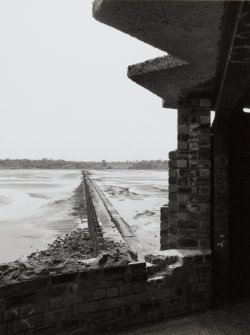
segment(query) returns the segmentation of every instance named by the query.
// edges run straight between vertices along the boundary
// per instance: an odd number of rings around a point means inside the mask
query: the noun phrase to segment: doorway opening
[[[230,279],[229,286],[231,297],[250,298],[250,256],[249,252],[250,240],[250,114],[250,110],[241,107],[231,117],[229,129],[229,204],[229,244],[230,248],[229,255],[229,277]]]

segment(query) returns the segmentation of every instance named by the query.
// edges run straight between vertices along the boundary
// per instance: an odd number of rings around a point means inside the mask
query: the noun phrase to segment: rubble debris
[[[85,268],[89,268],[108,267],[126,265],[132,260],[124,243],[116,242],[109,238],[104,239],[104,250],[96,259],[94,252],[94,245],[87,228],[77,228],[70,233],[63,236],[58,237],[44,250],[31,253],[24,261],[20,259],[10,263],[0,264],[0,286],[2,286],[25,280],[29,280],[38,277],[47,277],[52,275],[81,271]],[[74,191],[72,215],[80,217],[81,221],[86,221],[86,204],[83,184],[81,183],[78,188]]]
[[[52,260],[53,264],[58,264],[67,259],[87,259],[93,257],[94,248],[93,243],[91,240],[87,229],[83,229],[77,228],[79,229],[74,230],[69,234],[64,237],[58,237],[51,245],[50,243],[46,250],[40,251],[31,254],[26,258],[29,260],[44,261],[44,262]]]
[[[106,263],[109,257],[109,254],[104,252],[100,254],[99,254],[97,258],[97,261],[99,265],[102,265]]]
[[[46,277],[57,274],[81,271],[85,268],[92,268],[118,266],[127,265],[130,260],[123,245],[116,243],[111,240],[105,240],[106,248],[107,252],[100,254],[96,259],[94,256],[94,248],[87,229],[76,229],[63,238],[59,237],[45,250],[33,253],[27,257],[27,260],[23,261],[19,260],[9,263],[0,264],[0,286],[10,284],[24,280],[28,280],[37,277]]]

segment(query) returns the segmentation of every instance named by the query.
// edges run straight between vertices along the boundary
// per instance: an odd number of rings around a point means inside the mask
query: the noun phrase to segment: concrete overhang
[[[128,71],[128,77],[135,82],[140,85],[162,98],[167,100],[169,108],[176,108],[176,96],[181,95],[186,82],[179,80],[189,73],[190,69],[190,65],[186,62],[172,56],[164,56],[166,57],[161,57],[141,63],[135,65],[129,66]]]
[[[122,31],[168,53],[173,56],[160,58],[133,66],[129,68],[128,74],[131,79],[159,96],[165,100],[165,107],[175,108],[179,99],[184,96],[202,92],[207,97],[211,97],[213,89],[219,55],[219,50],[223,18],[225,11],[225,1],[201,1],[141,0],[95,0],[93,7],[93,16],[99,21]]]
[[[128,67],[128,77],[135,82],[162,98],[164,102],[163,107],[170,108],[177,108],[177,101],[190,95],[191,91],[193,96],[194,94],[204,98],[210,98],[212,93],[212,82],[204,82],[204,69],[197,67],[177,58],[168,55],[168,56],[158,58],[134,65]],[[194,72],[197,75],[194,77]]]

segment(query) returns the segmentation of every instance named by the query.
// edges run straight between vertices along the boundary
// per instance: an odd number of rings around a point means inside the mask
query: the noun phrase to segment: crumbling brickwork
[[[169,171],[169,199],[167,232],[163,233],[165,239],[161,239],[161,250],[175,248],[210,248],[210,203],[211,181],[210,173],[211,165],[211,145],[210,122],[210,100],[206,99],[187,99],[179,102],[178,113],[178,147],[177,152],[170,152]]]
[[[45,275],[32,279],[14,283],[0,287],[0,335],[16,334],[51,335],[101,334],[132,325],[158,320],[173,316],[207,309],[210,305],[211,297],[211,255],[199,253],[195,253],[182,256],[167,256],[162,263],[161,276],[156,273],[152,274],[159,265],[159,261],[147,268],[145,263],[132,263],[128,265],[100,268],[86,269],[58,274]]]

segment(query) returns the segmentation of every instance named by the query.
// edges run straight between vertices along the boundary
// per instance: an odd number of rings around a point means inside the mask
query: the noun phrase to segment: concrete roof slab
[[[130,78],[139,84],[165,99],[168,107],[176,106],[176,98],[185,94],[185,88],[191,84],[191,88],[202,84],[202,89],[206,86],[210,93],[212,88],[217,66],[222,25],[225,8],[225,1],[220,0],[216,1],[198,1],[188,0],[184,1],[158,0],[96,0],[93,5],[93,16],[99,21],[122,31],[170,54],[191,65],[180,68],[178,65],[174,70],[161,67],[162,62],[155,71],[149,70],[149,63],[144,63],[141,68],[145,65],[147,69],[146,73],[139,72],[135,74],[137,67],[130,69]],[[157,77],[164,82],[162,84],[155,81]],[[174,92],[175,85],[176,87],[176,93],[170,96],[170,91]],[[155,67],[155,61],[150,63],[151,68]],[[177,88],[177,79],[180,81]],[[169,91],[164,92],[164,88]],[[183,87],[184,91],[180,92]]]
[[[216,53],[220,36],[221,25],[224,12],[224,1],[196,1],[188,0],[184,1],[158,0],[96,0],[93,5],[93,16],[99,21],[131,35],[153,46],[185,60],[190,62],[194,59],[197,60],[196,54],[206,54],[207,59]]]

